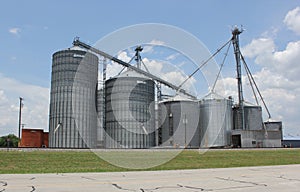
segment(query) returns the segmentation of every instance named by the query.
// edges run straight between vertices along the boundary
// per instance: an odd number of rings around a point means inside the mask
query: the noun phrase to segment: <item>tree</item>
[[[8,134],[10,135],[0,137],[0,147],[18,147],[18,144],[20,140],[18,137],[13,134]]]

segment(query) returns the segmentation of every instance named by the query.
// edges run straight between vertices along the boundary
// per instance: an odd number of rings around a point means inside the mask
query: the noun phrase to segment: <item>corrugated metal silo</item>
[[[147,148],[155,146],[155,116],[154,112],[155,108],[154,102],[155,98],[154,89],[155,91],[154,83],[152,80],[142,75],[130,70],[129,70],[116,77],[107,80],[105,84],[105,90],[106,104],[105,109],[106,113],[105,128],[106,133],[105,137],[106,147],[109,148]]]
[[[252,105],[248,104],[244,104],[244,116],[245,126],[245,130],[261,130],[263,127],[262,113],[262,109],[261,106]],[[241,110],[237,107],[233,109],[234,128],[235,129],[242,129],[242,123],[241,125],[242,119],[241,121],[242,115]]]
[[[261,106],[249,105],[244,105],[245,124],[245,129],[248,130],[261,130],[263,127],[262,110]]]
[[[198,127],[200,114],[199,106],[197,101],[185,98],[177,95],[177,96],[162,102],[159,105],[159,110],[161,110],[164,115],[162,115],[163,117],[161,124],[159,128],[159,146],[168,147],[175,147],[200,148],[200,138],[199,125]]]
[[[96,95],[98,76],[98,57],[77,47],[69,48],[71,49],[59,51],[53,54],[51,84],[50,103],[49,126],[49,147],[62,148],[80,148],[95,147],[96,141],[97,122],[96,103]]]
[[[232,99],[227,99],[220,96],[214,93],[210,93],[210,94],[203,98],[200,102],[200,122],[201,148],[220,147],[226,146],[230,144],[230,135],[232,127]]]

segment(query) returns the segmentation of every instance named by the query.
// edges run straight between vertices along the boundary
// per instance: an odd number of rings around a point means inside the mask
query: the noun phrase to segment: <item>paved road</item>
[[[178,171],[162,171],[140,172],[95,173],[78,173],[56,174],[4,174],[0,175],[0,192],[12,192],[17,191],[28,192],[32,191],[41,192],[73,192],[77,191],[106,192],[131,192],[174,192],[178,191],[183,192],[212,191],[234,191],[253,192],[270,191],[275,192],[290,191],[300,191],[300,165],[289,165],[285,166],[277,166],[255,167],[216,169],[182,170]]]

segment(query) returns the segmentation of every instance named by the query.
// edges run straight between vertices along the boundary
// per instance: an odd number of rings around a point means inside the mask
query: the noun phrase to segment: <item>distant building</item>
[[[48,147],[48,132],[44,132],[43,129],[35,129],[25,128],[27,129],[22,129],[22,136],[20,144],[19,148],[20,147],[34,147],[39,148],[44,147]]]
[[[298,139],[284,139],[282,143],[283,147],[294,148],[300,148],[300,138]]]

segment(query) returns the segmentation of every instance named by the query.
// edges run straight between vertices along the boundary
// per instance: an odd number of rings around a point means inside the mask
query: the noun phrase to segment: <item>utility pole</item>
[[[233,37],[232,38],[233,45],[236,62],[237,77],[238,91],[238,100],[239,98],[238,105],[239,109],[237,110],[240,112],[241,116],[241,127],[244,131],[245,127],[244,116],[244,102],[242,85],[242,81],[241,64],[241,56],[239,46],[239,34],[243,33],[242,32],[242,30],[240,30],[236,27],[235,27],[232,32]]]
[[[185,112],[183,121],[184,127],[184,140],[185,138],[184,142],[185,144],[184,145],[186,149],[187,147],[187,125],[188,121],[186,115],[186,114]]]
[[[22,112],[23,102],[22,104],[23,98],[21,97],[19,97],[19,103],[20,101],[19,106],[19,131],[18,136],[20,140],[21,138],[21,131],[22,121],[21,114],[22,116]]]

